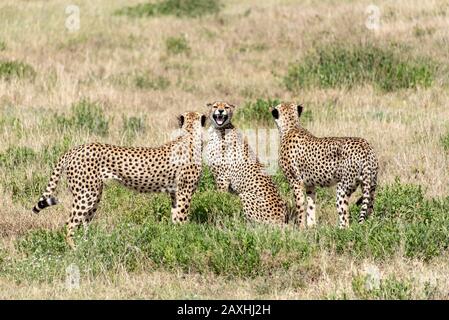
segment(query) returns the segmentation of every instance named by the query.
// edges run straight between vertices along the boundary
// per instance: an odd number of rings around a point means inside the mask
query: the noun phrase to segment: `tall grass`
[[[221,4],[219,0],[163,0],[155,3],[144,3],[133,6],[126,7],[116,11],[116,14],[121,15],[126,15],[132,17],[147,17],[161,15],[173,15],[179,17],[198,17],[209,14],[218,13],[221,8]]]
[[[284,79],[284,83],[287,89],[294,91],[298,89],[313,86],[326,88],[339,87],[345,87],[349,88],[366,83],[372,84],[385,91],[392,91],[405,88],[430,87],[435,77],[435,65],[427,58],[408,58],[405,53],[400,55],[391,49],[369,45],[335,44],[317,48],[307,55],[302,61],[291,64]]]

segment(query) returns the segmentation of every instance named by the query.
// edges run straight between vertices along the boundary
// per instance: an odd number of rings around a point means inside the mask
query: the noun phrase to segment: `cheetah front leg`
[[[305,198],[303,188],[304,190],[304,186],[302,181],[295,181],[293,184],[293,188],[295,197],[296,207],[297,217],[297,221],[298,225],[302,228],[306,226],[305,207]]]
[[[313,186],[307,186],[306,189],[307,207],[306,212],[307,210],[307,226],[312,226],[316,225],[315,210],[316,206],[315,204],[316,194],[315,187]]]
[[[179,223],[184,223],[188,221],[188,212],[190,207],[191,199],[193,192],[188,189],[181,189],[176,192],[175,201],[172,201],[172,207],[171,211],[172,217],[172,222],[176,224]]]

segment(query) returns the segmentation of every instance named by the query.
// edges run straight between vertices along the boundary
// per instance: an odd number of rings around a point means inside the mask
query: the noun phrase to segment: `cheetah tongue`
[[[224,117],[222,115],[218,115],[216,118],[216,122],[218,125],[222,125],[224,122]]]

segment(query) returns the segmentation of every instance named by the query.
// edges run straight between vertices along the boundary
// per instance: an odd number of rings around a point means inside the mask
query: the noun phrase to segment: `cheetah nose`
[[[218,110],[219,114],[223,114],[224,110]]]

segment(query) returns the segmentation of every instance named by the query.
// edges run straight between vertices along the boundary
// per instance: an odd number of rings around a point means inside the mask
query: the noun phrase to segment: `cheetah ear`
[[[213,105],[213,103],[206,103],[206,106],[207,108],[211,108]]]
[[[304,108],[300,105],[297,105],[298,118],[299,117],[300,117],[302,113],[303,109]]]
[[[181,129],[184,123],[185,119],[183,115],[179,115],[177,119],[178,119],[178,124]]]
[[[205,127],[206,119],[208,118],[204,115],[201,115],[201,126],[204,127]]]
[[[272,116],[276,119],[280,118],[279,117],[279,112],[276,108],[272,108],[271,111]]]

